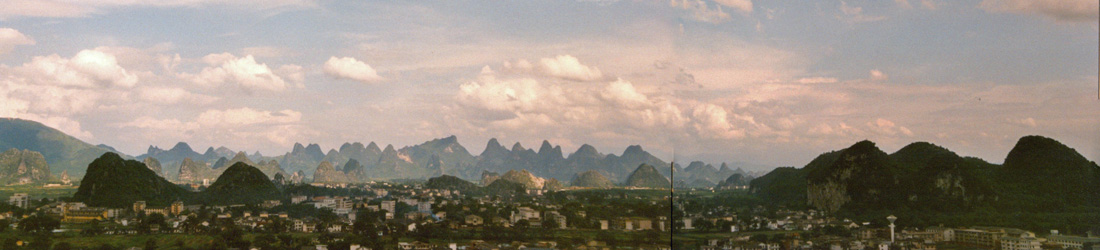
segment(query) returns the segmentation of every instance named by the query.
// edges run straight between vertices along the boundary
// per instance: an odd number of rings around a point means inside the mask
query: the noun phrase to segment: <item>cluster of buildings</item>
[[[1059,234],[1058,230],[1052,230],[1048,236],[1041,237],[1030,231],[1015,228],[995,227],[967,227],[963,228],[929,227],[922,230],[902,230],[894,233],[888,228],[873,228],[864,223],[852,223],[848,220],[812,219],[805,217],[794,219],[788,218],[767,221],[761,226],[755,224],[751,227],[767,230],[793,231],[789,233],[781,233],[782,239],[762,242],[754,240],[747,234],[721,239],[708,239],[700,249],[713,250],[762,250],[797,249],[864,250],[868,249],[887,250],[937,250],[938,246],[945,244],[958,245],[980,249],[997,250],[1033,250],[1054,249],[1077,250],[1100,250],[1100,237],[1095,237],[1091,233],[1086,236],[1076,236]],[[851,237],[843,237],[832,235],[822,235],[811,238],[800,237],[799,233],[827,226],[839,226],[851,231]],[[734,225],[732,231],[738,231]]]

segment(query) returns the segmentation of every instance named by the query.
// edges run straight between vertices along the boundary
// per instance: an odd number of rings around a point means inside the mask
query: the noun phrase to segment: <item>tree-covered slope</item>
[[[670,181],[658,172],[658,170],[653,166],[646,164],[642,164],[629,175],[624,184],[624,186],[633,187],[658,188],[666,188],[670,187]]]
[[[613,182],[601,174],[597,171],[593,170],[589,170],[578,174],[574,177],[570,183],[571,186],[578,187],[605,188],[611,188],[615,186]]]
[[[5,150],[13,148],[41,152],[54,175],[64,171],[73,176],[82,176],[88,164],[105,152],[112,152],[122,155],[109,147],[95,146],[68,135],[58,130],[33,121],[11,118],[0,118],[0,150]],[[130,156],[121,155],[126,158]]]
[[[212,185],[202,192],[203,201],[208,204],[254,204],[261,203],[266,200],[276,200],[281,199],[281,193],[272,181],[269,180],[265,174],[258,169],[243,162],[239,162],[232,165],[223,172]]]
[[[95,206],[119,208],[130,207],[135,201],[145,201],[151,206],[165,206],[176,200],[188,200],[192,198],[192,193],[169,182],[152,171],[144,163],[133,160],[126,160],[114,153],[106,153],[88,164],[85,174],[77,191],[73,196],[73,200],[83,202],[89,206]]]

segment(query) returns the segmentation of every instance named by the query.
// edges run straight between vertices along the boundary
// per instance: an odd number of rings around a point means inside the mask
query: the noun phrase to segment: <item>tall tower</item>
[[[890,223],[889,227],[890,229],[890,241],[892,244],[895,240],[895,226],[894,222],[896,219],[897,218],[893,215],[889,215],[887,218],[887,219]]]

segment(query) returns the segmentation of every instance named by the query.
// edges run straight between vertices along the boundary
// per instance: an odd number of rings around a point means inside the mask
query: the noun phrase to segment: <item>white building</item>
[[[1004,236],[1000,239],[1001,250],[1040,250],[1040,244],[1039,240],[1035,237],[1034,233],[1025,231],[1026,232],[1011,233]]]
[[[8,203],[14,206],[22,208],[28,208],[29,206],[30,198],[28,194],[24,193],[16,193],[9,198],[9,202]]]

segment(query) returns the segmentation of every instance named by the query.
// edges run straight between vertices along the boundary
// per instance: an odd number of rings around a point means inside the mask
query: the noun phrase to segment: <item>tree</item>
[[[545,220],[543,220],[542,224],[543,228],[548,229],[557,229],[561,226],[556,219],[553,219],[549,218]]]
[[[145,242],[143,250],[154,250],[158,249],[156,241],[154,238],[150,238]]]
[[[168,225],[165,218],[163,214],[157,213],[153,213],[146,216],[141,221],[139,225],[139,230],[143,233],[147,233],[151,232],[152,228],[156,228],[159,230],[164,230],[168,228]]]
[[[91,220],[87,225],[86,229],[82,230],[81,233],[82,235],[91,236],[98,235],[102,233],[103,232],[103,228],[99,220]]]
[[[30,249],[37,250],[49,250],[52,245],[53,241],[48,234],[38,234],[28,246]]]
[[[696,225],[702,231],[711,231],[715,228],[715,224],[709,220],[703,219],[704,220],[699,220]]]
[[[55,245],[54,244],[53,250],[70,250],[74,249],[72,245],[70,243],[66,242],[60,242]]]
[[[61,226],[60,225],[60,221],[44,214],[35,214],[19,222],[18,228],[22,231],[30,233],[49,233]]]
[[[525,231],[526,229],[530,228],[530,223],[528,220],[524,219],[519,219],[513,226],[513,227],[521,231]]]
[[[752,236],[751,235],[750,240],[757,242],[763,243],[768,241],[768,236],[765,234],[756,234]]]

